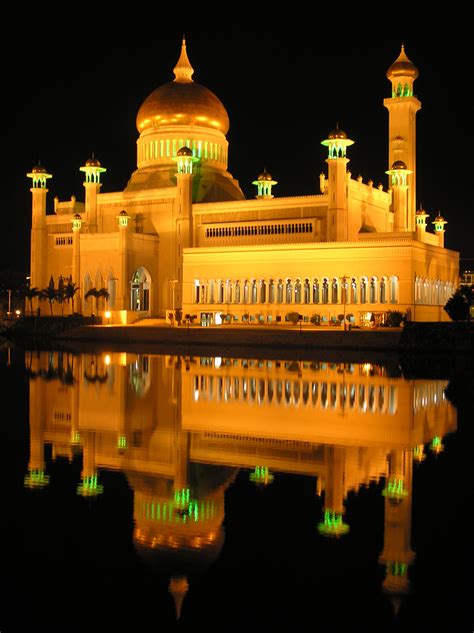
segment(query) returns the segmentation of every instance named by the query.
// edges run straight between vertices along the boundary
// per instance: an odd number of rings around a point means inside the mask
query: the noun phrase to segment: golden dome
[[[47,173],[47,171],[45,167],[41,165],[38,165],[33,167],[31,173],[35,174],[36,173]]]
[[[93,156],[87,160],[85,164],[85,166],[90,167],[100,167],[101,165],[100,161]]]
[[[273,180],[271,174],[265,171],[258,176],[258,181],[271,181]]]
[[[137,115],[136,122],[137,128],[140,133],[146,129],[173,125],[198,126],[219,130],[225,135],[229,128],[229,120],[228,115],[221,101],[206,87],[192,80],[192,76],[194,71],[187,56],[185,40],[183,39],[181,54],[177,64],[174,69],[175,79],[153,91],[142,104]]]
[[[391,169],[394,170],[406,170],[407,168],[406,164],[402,161],[400,160],[396,160],[392,165]]]
[[[405,52],[404,45],[402,44],[400,55],[387,71],[386,75],[388,79],[395,77],[411,77],[415,79],[419,76],[419,71],[407,56]]]
[[[331,131],[328,136],[329,139],[347,139],[347,136],[345,132],[337,127],[336,129]]]

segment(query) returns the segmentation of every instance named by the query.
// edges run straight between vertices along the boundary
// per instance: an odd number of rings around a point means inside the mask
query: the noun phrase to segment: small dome
[[[347,139],[347,137],[346,133],[342,130],[338,128],[335,128],[337,129],[331,131],[328,136],[329,139]]]
[[[73,215],[73,220],[81,220],[81,218],[80,214],[77,213]]]
[[[438,214],[434,221],[435,223],[442,222],[446,222],[442,215],[440,214]]]
[[[428,215],[424,209],[420,207],[420,208],[416,210],[416,215],[423,215],[427,216]]]
[[[271,181],[273,180],[271,174],[265,171],[258,176],[258,181]]]
[[[177,153],[177,156],[192,156],[192,150],[189,148],[185,146],[184,146],[180,148]]]
[[[47,173],[47,171],[45,167],[41,165],[37,165],[32,168],[32,172],[30,173]]]
[[[117,215],[124,217],[124,216],[128,216],[127,212],[124,210],[123,210]]]
[[[391,169],[394,170],[407,170],[407,166],[406,165],[403,161],[399,160],[396,160],[392,165]]]
[[[387,71],[386,75],[389,80],[395,77],[410,77],[416,79],[419,74],[418,70],[407,56],[405,52],[404,45],[402,45],[400,55]]]
[[[86,167],[100,167],[101,165],[100,161],[93,156],[87,160],[85,164]]]

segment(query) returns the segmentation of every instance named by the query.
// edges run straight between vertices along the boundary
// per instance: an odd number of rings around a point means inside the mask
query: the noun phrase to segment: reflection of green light
[[[387,486],[382,493],[383,495],[393,499],[399,499],[408,495],[408,491],[405,488],[403,479],[397,479],[395,478],[387,482]]]
[[[269,471],[268,467],[260,466],[256,466],[254,471],[249,475],[249,479],[257,484],[261,484],[266,485],[273,481],[274,477]]]
[[[421,444],[416,446],[413,449],[413,457],[418,461],[422,461],[424,456],[424,446],[425,445]]]
[[[90,476],[83,478],[82,482],[78,485],[77,490],[77,494],[83,496],[95,496],[101,494],[103,491],[103,485],[98,484],[98,476],[95,474]]]
[[[71,443],[75,444],[79,443],[81,438],[79,433],[77,432],[73,432],[71,435]]]
[[[397,561],[387,561],[386,566],[387,573],[393,576],[403,577],[407,574],[408,568],[407,564]]]
[[[217,507],[214,501],[200,501],[190,498],[190,493],[189,489],[183,489],[175,492],[173,501],[142,501],[139,506],[138,511],[138,515],[152,521],[173,522],[179,522],[184,523],[189,520],[196,523],[212,519],[216,516]]]
[[[117,448],[120,449],[125,449],[127,445],[127,440],[125,436],[119,436],[117,442]]]
[[[30,470],[26,476],[25,474],[24,483],[25,487],[32,488],[39,488],[44,487],[48,485],[50,480],[49,475],[45,474],[44,470]]]
[[[436,436],[432,439],[431,446],[431,450],[434,452],[438,453],[442,451],[443,449],[442,440],[440,436]]]
[[[324,521],[318,524],[318,531],[322,534],[328,536],[334,537],[338,537],[345,534],[349,531],[349,525],[343,522],[342,517],[342,513],[336,513],[330,510],[326,510],[324,514]]]

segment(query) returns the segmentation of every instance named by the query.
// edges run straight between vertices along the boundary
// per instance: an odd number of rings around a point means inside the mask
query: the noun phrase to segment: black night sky
[[[421,72],[414,89],[423,106],[417,117],[417,201],[430,215],[429,224],[439,212],[448,220],[445,245],[461,253],[463,267],[474,267],[474,249],[472,241],[472,109],[469,86],[472,69],[472,44],[461,16],[433,16],[437,23],[429,23],[425,14],[416,17],[408,29],[395,28],[404,5],[396,5],[395,15],[367,9],[334,13],[328,9],[315,7],[316,16],[306,15],[303,5],[296,5],[295,13],[288,16],[270,4],[243,11],[243,5],[223,4],[213,18],[210,5],[187,11],[184,4],[165,11],[160,5],[137,5],[132,16],[117,8],[91,4],[59,9],[36,8],[35,13],[4,21],[1,42],[3,85],[3,106],[0,272],[8,269],[28,274],[31,213],[30,181],[25,176],[39,160],[54,177],[49,182],[48,211],[52,213],[53,197],[68,201],[72,195],[83,201],[83,175],[78,169],[93,152],[107,170],[102,179],[102,192],[122,191],[136,166],[136,115],[142,102],[155,88],[174,79],[172,70],[178,59],[182,34],[186,35],[188,55],[195,71],[193,79],[211,89],[221,100],[229,113],[229,171],[238,179],[247,198],[256,196],[252,181],[265,167],[279,183],[274,189],[275,196],[319,194],[319,173],[326,170],[326,149],[320,143],[337,122],[355,142],[348,152],[352,174],[387,186],[388,113],[382,100],[390,95],[390,85],[385,74],[404,42],[407,54]]]

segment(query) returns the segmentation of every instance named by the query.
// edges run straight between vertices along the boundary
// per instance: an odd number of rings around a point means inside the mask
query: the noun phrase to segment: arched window
[[[310,286],[309,279],[306,278],[304,282],[304,298],[303,300],[305,304],[309,304],[310,302]]]
[[[277,303],[283,303],[283,282],[280,278],[278,281],[277,290]]]
[[[320,301],[320,287],[318,278],[313,280],[312,291],[312,302],[317,305]]]
[[[147,270],[142,266],[138,267],[132,275],[130,287],[130,304],[131,310],[138,311],[146,311],[150,310],[150,300],[151,280],[151,276]]]
[[[257,283],[255,279],[253,279],[251,283],[251,303],[253,304],[257,303]]]
[[[322,303],[324,304],[328,304],[329,302],[329,285],[328,280],[327,278],[323,278],[322,285]]]
[[[382,277],[380,281],[380,303],[387,303],[387,279],[386,277]]]
[[[235,297],[234,302],[236,303],[240,303],[241,301],[241,285],[239,280],[238,279],[235,283]]]
[[[358,300],[357,293],[357,282],[356,278],[352,278],[351,282],[350,297],[350,303],[355,304],[357,304]]]
[[[269,282],[268,295],[268,302],[270,303],[274,303],[275,301],[275,286],[273,278],[272,280],[271,278]]]
[[[244,280],[243,293],[243,303],[245,304],[249,303],[249,284],[248,280]]]
[[[377,301],[377,283],[378,281],[376,277],[372,277],[371,279],[370,286],[370,303],[376,303]]]
[[[363,304],[367,303],[367,279],[368,278],[364,277],[360,279],[360,302]]]
[[[224,284],[223,280],[218,280],[217,284],[218,284],[217,302],[221,304],[224,303]]]
[[[112,271],[110,271],[108,276],[107,283],[107,289],[109,296],[107,301],[107,305],[109,309],[114,309],[115,307],[116,298],[117,278],[114,276]]]
[[[295,283],[294,301],[298,304],[302,302],[302,295],[301,293],[302,289],[301,280],[297,279]]]
[[[285,302],[288,303],[292,303],[292,299],[293,287],[291,280],[292,279],[287,279],[286,283],[285,296]]]
[[[233,297],[233,286],[232,281],[228,279],[226,282],[226,303],[232,303]]]
[[[331,303],[337,304],[338,302],[338,280],[339,279],[335,278],[332,280],[331,289]]]
[[[260,303],[265,303],[266,301],[266,286],[265,281],[264,279],[260,279],[259,286],[259,291]]]
[[[208,300],[210,304],[214,303],[215,301],[215,284],[214,280],[210,279],[209,283]]]

